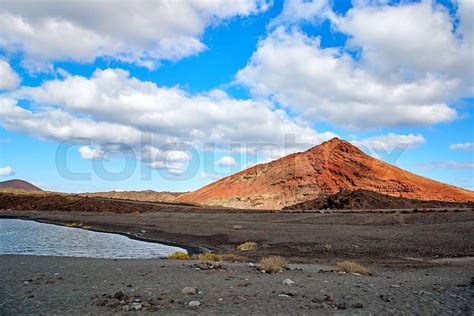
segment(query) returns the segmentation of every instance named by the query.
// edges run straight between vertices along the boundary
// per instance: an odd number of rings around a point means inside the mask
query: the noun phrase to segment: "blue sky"
[[[0,117],[0,180],[19,178],[30,181],[45,189],[65,192],[126,190],[189,191],[259,162],[265,162],[318,144],[335,136],[351,141],[369,154],[423,176],[474,190],[473,57],[473,5],[471,1],[284,1],[238,0],[231,2],[177,1],[166,8],[148,1],[136,6],[125,1],[112,7],[101,1],[88,7],[78,0],[62,5],[46,0],[36,5],[27,0],[20,6],[14,0],[0,3]],[[289,135],[296,138],[296,144],[285,142]]]

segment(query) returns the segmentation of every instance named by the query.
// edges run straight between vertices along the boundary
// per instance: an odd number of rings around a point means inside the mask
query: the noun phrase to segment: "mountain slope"
[[[416,175],[369,156],[348,142],[335,138],[303,152],[290,155],[269,163],[258,165],[222,179],[193,192],[181,195],[178,199],[183,202],[207,205],[217,205],[229,207],[263,209],[278,209],[329,194],[334,194],[342,190],[352,190],[362,189],[399,197],[427,200],[458,201],[474,201],[474,192],[445,184]]]
[[[0,189],[9,189],[17,190],[38,191],[42,191],[41,189],[28,182],[22,180],[14,179],[15,180],[10,180],[2,182],[0,182]]]

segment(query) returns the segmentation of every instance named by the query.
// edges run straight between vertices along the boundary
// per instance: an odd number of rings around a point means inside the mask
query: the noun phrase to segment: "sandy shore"
[[[329,272],[334,267],[314,264],[292,265],[292,270],[276,274],[264,274],[245,264],[224,263],[223,269],[209,270],[196,270],[196,262],[187,261],[153,260],[112,260],[58,257],[0,256],[2,271],[0,278],[0,315],[35,313],[34,314],[109,314],[139,306],[143,311],[153,311],[169,314],[256,314],[264,315],[287,314],[400,314],[450,314],[471,315],[472,309],[474,265],[472,261],[461,261],[457,263],[434,265],[428,268],[388,268],[372,265],[368,266],[375,275],[367,276]],[[184,287],[193,287],[197,289],[197,294],[182,294]],[[120,290],[128,299],[128,303],[115,298]],[[193,309],[188,304],[192,301],[198,301],[201,305]],[[281,282],[288,278],[296,283],[287,286]]]
[[[340,259],[356,259],[365,263],[399,264],[408,266],[421,263],[406,258],[427,259],[474,256],[474,211],[466,210],[462,212],[442,212],[408,213],[401,211],[374,213],[332,213],[328,214],[310,213],[245,213],[165,212],[126,214],[79,212],[29,211],[0,211],[0,217],[14,217],[63,224],[75,222],[90,226],[96,230],[122,233],[139,238],[184,246],[193,251],[197,251],[207,248],[222,253],[234,253],[244,256],[252,262],[268,255],[281,255],[296,263],[317,263],[333,264]],[[257,250],[246,252],[236,252],[236,245],[249,240],[258,242]],[[234,225],[239,225],[239,229],[234,229]]]

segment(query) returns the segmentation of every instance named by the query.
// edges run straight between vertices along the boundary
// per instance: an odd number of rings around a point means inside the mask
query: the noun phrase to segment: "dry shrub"
[[[222,259],[223,261],[232,262],[241,262],[245,261],[245,258],[241,256],[234,254],[230,253],[232,254],[224,254],[222,255]]]
[[[369,273],[368,269],[357,263],[352,261],[349,261],[345,260],[347,261],[338,262],[336,265],[336,270],[350,273],[367,274]]]
[[[284,258],[280,256],[271,256],[264,258],[260,261],[259,265],[260,269],[270,273],[278,273],[288,268],[288,263],[285,258]]]
[[[256,242],[248,241],[237,246],[237,249],[241,251],[247,251],[251,250],[256,249],[257,245],[257,243]]]
[[[167,256],[167,259],[174,260],[189,260],[192,258],[186,253],[182,252],[178,251],[179,252],[175,252]]]
[[[239,230],[243,229],[243,226],[241,225],[233,225],[232,228],[234,230]]]
[[[89,230],[93,227],[85,225],[81,227],[83,230]]]
[[[220,261],[222,260],[222,256],[219,255],[214,253],[206,252],[207,253],[202,253],[198,255],[198,260],[204,263],[206,262],[213,261]]]
[[[64,226],[69,227],[74,227],[72,228],[77,227],[81,227],[82,225],[83,224],[73,223],[68,223]]]

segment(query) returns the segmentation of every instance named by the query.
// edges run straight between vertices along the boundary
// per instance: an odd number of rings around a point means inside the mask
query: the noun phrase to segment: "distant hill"
[[[293,154],[265,164],[258,165],[222,179],[195,191],[178,196],[178,200],[187,203],[221,206],[239,208],[264,209],[277,209],[325,196],[338,193],[343,190],[353,191],[361,189],[401,198],[424,200],[455,201],[461,202],[468,201],[474,201],[474,192],[435,181],[409,172],[369,156],[350,143],[341,139],[335,138],[303,152]]]
[[[151,202],[172,203],[176,202],[177,197],[183,193],[171,192],[158,192],[150,190],[144,191],[114,191],[104,192],[84,193],[80,194],[81,196],[94,197],[99,197],[116,199],[120,199],[136,201]]]
[[[0,182],[0,190],[7,189],[15,190],[36,191],[44,191],[42,190],[36,186],[28,182],[22,180],[16,179],[13,180],[10,180],[2,182]]]

